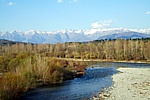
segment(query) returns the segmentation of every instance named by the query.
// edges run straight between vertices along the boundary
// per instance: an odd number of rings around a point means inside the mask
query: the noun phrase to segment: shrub
[[[57,70],[55,70],[52,74],[51,76],[50,74],[49,81],[51,84],[61,84],[63,81],[63,74],[61,73]]]
[[[0,81],[1,85],[0,86],[0,99],[8,100],[12,99],[17,98],[21,95],[26,91],[26,80],[22,77],[21,76],[14,73],[7,73],[7,75],[6,73]]]

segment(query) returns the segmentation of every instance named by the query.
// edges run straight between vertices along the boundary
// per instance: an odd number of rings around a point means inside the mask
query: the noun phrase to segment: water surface
[[[81,100],[83,99],[92,97],[92,95],[98,93],[103,87],[107,87],[106,88],[112,85],[112,81],[111,76],[119,71],[116,70],[116,68],[121,67],[128,67],[141,68],[142,67],[146,68],[150,68],[150,64],[144,64],[126,63],[122,63],[104,62],[89,62],[89,65],[86,71],[86,74],[80,78],[76,78],[72,80],[65,81],[62,85],[58,86],[53,86],[55,87],[50,86],[37,88],[25,94],[23,97],[24,100]],[[95,68],[90,68],[93,67]]]

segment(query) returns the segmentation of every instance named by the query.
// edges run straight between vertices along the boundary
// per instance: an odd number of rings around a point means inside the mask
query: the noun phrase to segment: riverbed
[[[91,98],[93,95],[98,93],[101,89],[105,87],[106,88],[112,85],[112,75],[117,73],[118,72],[116,69],[116,68],[121,67],[125,67],[134,68],[138,67],[146,68],[150,68],[150,64],[138,63],[123,63],[105,62],[88,62],[89,64],[88,68],[87,66],[86,74],[80,78],[76,78],[72,80],[65,81],[62,85],[52,86],[48,86],[37,88],[33,90],[26,93],[23,97],[24,100],[81,100],[87,98]]]
[[[120,71],[120,73],[113,75],[113,81],[114,83],[111,90],[107,92],[107,96],[108,95],[107,97],[103,95],[104,96],[100,96],[106,98],[106,100],[150,100],[150,68],[118,68],[120,69],[116,69]],[[105,94],[106,94],[106,93],[102,93]]]

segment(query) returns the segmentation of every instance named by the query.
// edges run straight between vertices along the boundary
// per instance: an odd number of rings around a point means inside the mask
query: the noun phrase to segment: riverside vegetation
[[[60,84],[65,80],[72,79],[75,77],[77,77],[77,72],[80,72],[84,71],[85,67],[82,63],[83,62],[75,62],[63,60],[52,59],[44,57],[41,57],[41,55],[37,55],[32,53],[26,52],[21,52],[19,53],[14,53],[7,55],[1,56],[0,59],[0,73],[1,71],[0,80],[0,99],[5,100],[15,99],[19,98],[22,94],[30,89],[43,85]]]
[[[71,79],[77,76],[77,72],[83,72],[85,68],[85,65],[81,62],[77,62],[55,59],[58,58],[65,58],[88,59],[95,59],[118,60],[125,60],[150,61],[150,39],[131,39],[127,40],[121,39],[117,39],[119,40],[103,40],[85,43],[79,43],[75,42],[71,43],[66,43],[60,44],[62,43],[52,44],[30,44],[20,43],[0,45],[0,99],[5,100],[10,99],[14,99],[19,98],[22,94],[30,89],[34,88],[41,85],[60,84],[65,80],[70,79]]]

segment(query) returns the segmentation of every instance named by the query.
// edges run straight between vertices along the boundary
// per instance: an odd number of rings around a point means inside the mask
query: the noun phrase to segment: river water
[[[92,97],[93,94],[97,94],[103,87],[107,87],[106,88],[112,85],[113,83],[111,77],[112,75],[117,73],[118,72],[116,69],[116,68],[121,67],[134,67],[134,68],[138,67],[150,68],[150,64],[146,64],[140,63],[141,64],[133,63],[123,63],[105,62],[89,62],[88,61],[89,65],[86,71],[86,74],[80,78],[76,78],[72,80],[65,81],[62,85],[58,86],[49,86],[37,88],[33,90],[28,92],[24,95],[22,99],[27,100],[83,100],[83,99]],[[92,68],[93,67],[95,68]]]

